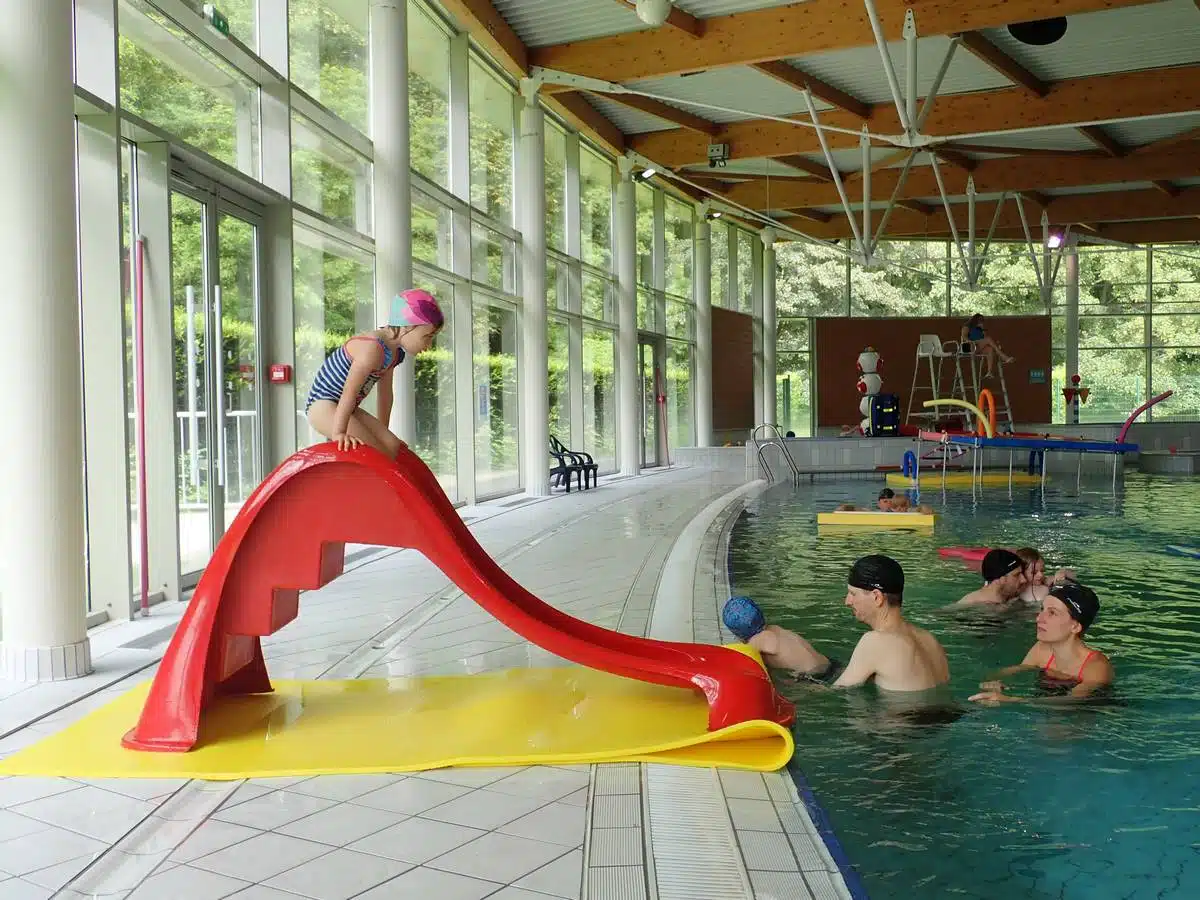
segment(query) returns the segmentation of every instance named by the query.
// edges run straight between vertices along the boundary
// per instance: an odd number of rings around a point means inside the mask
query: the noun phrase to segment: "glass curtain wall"
[[[1050,314],[1052,339],[1051,380],[1053,423],[1065,423],[1066,411],[1061,389],[1065,386],[1068,340],[1066,325],[1065,264],[1051,260],[1054,285],[1049,310],[1043,302],[1027,244],[994,243],[981,269],[976,291],[965,288],[961,260],[951,243],[944,241],[881,241],[879,251],[889,264],[867,272],[834,247],[796,242],[777,244],[778,376],[777,411],[781,428],[803,436],[811,426],[811,332],[813,318],[848,315],[881,318],[924,316],[968,317],[977,311],[989,317]],[[1159,245],[1147,248],[1118,248],[1083,244],[1079,248],[1079,331],[1076,335],[1080,374],[1092,393],[1080,409],[1081,423],[1118,423],[1145,400],[1169,389],[1177,392],[1170,402],[1148,410],[1147,419],[1200,420],[1200,246]],[[714,237],[714,305],[717,301],[719,261]]]

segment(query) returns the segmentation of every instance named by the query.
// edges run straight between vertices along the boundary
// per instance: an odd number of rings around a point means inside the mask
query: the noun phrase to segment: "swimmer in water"
[[[923,504],[913,508],[908,497],[903,495],[897,496],[891,488],[884,488],[880,493],[877,500],[877,510],[884,512],[916,512],[932,516],[933,512],[932,507]],[[852,504],[841,504],[835,511],[865,511]]]
[[[1002,669],[980,685],[983,691],[968,698],[972,701],[988,704],[1008,702],[1040,702],[1084,699],[1113,682],[1115,673],[1109,660],[1103,653],[1086,645],[1082,638],[1099,612],[1099,600],[1093,591],[1079,583],[1068,582],[1050,588],[1037,619],[1037,641],[1019,665]],[[1043,689],[1067,689],[1066,696],[1051,698],[1022,698],[1005,695],[1001,679],[1021,671],[1039,671]]]
[[[1068,568],[1059,568],[1051,579],[1047,579],[1045,572],[1045,563],[1040,551],[1031,547],[1023,547],[1014,551],[1022,561],[1026,584],[1020,596],[1025,603],[1040,607],[1053,585],[1077,580],[1075,571]]]
[[[902,610],[904,574],[899,563],[887,556],[873,555],[858,559],[850,569],[845,605],[851,609],[855,617],[870,629],[858,642],[844,669],[821,653],[799,634],[774,625],[767,625],[761,612],[749,597],[731,598],[723,612],[723,621],[734,634],[760,652],[768,666],[790,670],[836,688],[857,687],[873,679],[879,688],[886,691],[925,691],[949,681],[947,656],[935,636],[905,620]]]
[[[1025,586],[1024,566],[1020,557],[1006,549],[997,548],[989,551],[982,560],[981,573],[985,583],[983,587],[966,595],[961,600],[947,608],[953,609],[967,607],[1007,607],[1020,597]]]

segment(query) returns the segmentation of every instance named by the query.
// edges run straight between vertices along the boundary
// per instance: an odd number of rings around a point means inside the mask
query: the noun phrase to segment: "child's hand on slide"
[[[343,451],[356,448],[363,443],[361,440],[346,433],[336,434],[333,439],[337,442],[339,450]]]

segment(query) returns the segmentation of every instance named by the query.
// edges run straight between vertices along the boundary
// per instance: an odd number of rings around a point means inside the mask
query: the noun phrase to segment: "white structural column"
[[[774,248],[777,233],[771,228],[765,228],[761,233],[763,248],[763,301],[762,322],[763,344],[763,422],[777,425],[776,380],[777,367],[776,358],[777,336],[776,293],[776,252]]]
[[[376,249],[375,290],[377,325],[386,322],[392,298],[412,285],[411,207],[407,31],[407,4],[402,0],[370,0],[371,117],[374,157],[373,189],[374,233]],[[395,399],[390,428],[406,442],[414,442],[416,434],[414,364],[410,359],[394,371]]]
[[[72,0],[10,0],[0,18],[0,51],[4,83],[0,96],[0,243],[5,252],[5,290],[0,302],[5,322],[0,334],[0,380],[18,395],[26,416],[0,444],[0,595],[3,641],[0,650],[5,678],[26,681],[73,678],[92,671],[85,615],[83,440],[78,308],[72,62]],[[49,365],[30,358],[31,348],[60,348]]]
[[[754,418],[754,428],[768,420],[766,411],[765,392],[763,305],[764,294],[763,287],[763,245],[757,241],[751,243],[752,250],[751,279],[752,354]]]
[[[518,211],[522,241],[522,277],[523,291],[521,364],[522,408],[522,434],[525,490],[529,495],[544,496],[550,494],[548,445],[549,435],[547,316],[545,283],[546,271],[545,123],[544,115],[537,102],[537,84],[527,79],[520,85],[524,102],[521,109],[517,187]]]
[[[699,204],[696,214],[694,271],[695,329],[695,388],[694,393],[696,433],[696,443],[698,447],[711,447],[713,442],[712,366],[711,241],[711,227],[707,217],[708,204]]]
[[[634,163],[628,156],[618,159],[619,178],[616,195],[614,248],[616,257],[618,311],[617,362],[618,384],[618,459],[621,475],[637,475],[640,471],[640,455],[641,439],[639,391],[640,373],[637,357],[638,348],[636,278],[636,202],[635,185],[632,179]]]
[[[1066,306],[1064,319],[1066,344],[1065,353],[1065,386],[1070,386],[1073,375],[1078,374],[1079,364],[1079,268],[1077,241],[1071,236],[1062,251],[1065,255],[1065,294]],[[1078,406],[1067,402],[1065,420],[1069,424],[1078,424]],[[1049,274],[1045,280],[1049,282]]]

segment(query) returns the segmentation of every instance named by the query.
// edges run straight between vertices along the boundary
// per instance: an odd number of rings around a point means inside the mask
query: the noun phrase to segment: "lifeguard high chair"
[[[962,419],[964,431],[974,431],[976,427],[973,413],[960,407],[936,407],[927,409],[922,405],[929,399],[958,399],[977,405],[980,391],[986,384],[981,384],[980,367],[982,356],[973,352],[964,353],[958,341],[943,342],[937,334],[922,334],[918,341],[912,386],[910,390],[906,424],[914,420],[930,425],[941,419]],[[1013,426],[1003,364],[997,359],[1000,393],[997,404],[997,432],[1012,431]],[[953,374],[948,393],[942,393],[943,365],[948,360],[953,360]],[[928,382],[922,381],[927,373]]]

